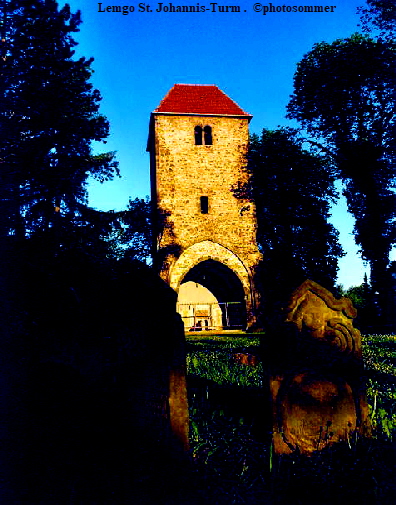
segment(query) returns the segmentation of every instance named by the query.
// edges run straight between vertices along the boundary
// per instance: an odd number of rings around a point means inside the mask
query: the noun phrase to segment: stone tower
[[[156,205],[156,241],[154,257],[162,278],[179,294],[181,285],[188,283],[202,288],[201,292],[208,291],[211,297],[205,308],[204,300],[194,300],[191,296],[179,301],[179,311],[184,319],[186,328],[197,324],[197,316],[202,318],[202,326],[241,328],[253,325],[258,297],[253,282],[253,271],[260,258],[256,240],[256,222],[255,207],[252,201],[236,197],[232,190],[245,181],[247,176],[244,170],[248,139],[248,125],[252,116],[245,112],[215,85],[175,84],[151,115],[148,148],[150,153],[152,200]]]

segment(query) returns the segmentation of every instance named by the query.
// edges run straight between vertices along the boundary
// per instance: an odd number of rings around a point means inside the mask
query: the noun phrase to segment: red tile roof
[[[245,116],[250,119],[251,115],[243,111],[240,107],[215,85],[176,84],[170,90],[161,102],[159,106],[154,112],[169,113],[180,113],[189,114]]]

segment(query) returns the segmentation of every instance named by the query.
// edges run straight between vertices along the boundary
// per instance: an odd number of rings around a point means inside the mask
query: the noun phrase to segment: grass
[[[197,336],[187,336],[187,369],[190,377],[198,377],[223,386],[230,385],[246,387],[262,387],[262,366],[260,362],[256,367],[243,365],[239,364],[236,360],[235,354],[240,353],[248,353],[253,355],[257,355],[259,351],[260,340],[258,336],[218,336],[201,335]]]
[[[247,348],[258,347],[260,344],[260,337],[258,333],[250,334],[238,334],[232,335],[210,335],[206,334],[200,335],[192,335],[186,334],[186,338],[187,346],[193,348],[203,347],[208,348],[210,347],[218,349],[233,349],[243,347]]]
[[[372,425],[376,432],[384,433],[391,440],[395,439],[396,435],[396,335],[367,335],[362,337],[363,356],[365,365],[366,380],[367,386],[367,395]]]
[[[201,482],[203,503],[218,504],[287,504],[306,505],[356,503],[363,505],[392,505],[396,502],[394,477],[396,466],[394,459],[396,444],[396,337],[391,335],[367,335],[362,338],[368,401],[374,436],[368,439],[354,437],[344,444],[339,444],[314,453],[309,459],[298,454],[275,457],[272,452],[265,426],[261,421],[255,424],[255,414],[248,411],[249,405],[259,404],[256,414],[266,401],[262,394],[262,365],[248,366],[236,362],[234,355],[238,353],[257,354],[259,349],[259,337],[255,335],[216,336],[202,335],[188,335],[187,340],[188,357],[187,362],[190,387],[191,450],[199,478]],[[246,403],[240,401],[247,397]]]
[[[265,443],[256,436],[257,429],[254,425],[255,414],[250,407],[255,405],[260,409],[262,386],[262,365],[250,366],[239,364],[233,355],[240,353],[258,354],[260,342],[258,335],[239,335],[234,336],[208,335],[187,335],[187,365],[189,385],[190,425],[190,440],[194,462],[200,481],[202,492],[202,501],[212,505],[219,504],[266,503],[269,491],[263,469],[267,463],[268,453]]]

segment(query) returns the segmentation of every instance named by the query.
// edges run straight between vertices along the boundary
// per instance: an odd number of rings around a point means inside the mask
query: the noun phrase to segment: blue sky
[[[82,13],[81,31],[74,38],[80,43],[76,50],[77,56],[94,57],[92,82],[103,96],[101,111],[110,120],[111,134],[106,145],[94,146],[98,151],[116,150],[123,178],[101,185],[93,182],[89,189],[89,204],[103,210],[126,208],[129,198],[149,196],[149,156],[145,152],[150,114],[174,83],[216,84],[253,117],[250,126],[251,133],[259,133],[262,129],[294,124],[285,119],[285,109],[291,93],[296,65],[315,43],[348,36],[358,29],[357,7],[364,4],[364,0],[296,0],[273,1],[272,6],[335,5],[334,13],[296,13],[279,12],[263,14],[252,9],[258,3],[235,0],[217,4],[240,6],[241,12],[212,12],[212,3],[203,1],[173,0],[172,5],[204,6],[211,10],[196,13],[156,12],[159,2],[144,2],[145,12],[139,12],[139,2],[127,0],[98,3],[92,0],[68,0],[73,12],[79,9]],[[340,237],[347,256],[340,261],[339,282],[346,287],[362,283],[364,268],[352,236],[353,220],[347,213],[345,202],[341,201],[333,210],[332,221],[340,231]],[[135,11],[125,15],[115,12],[98,12],[114,5],[126,5],[134,7]],[[153,12],[146,12],[148,4]],[[267,8],[271,2],[262,2]]]

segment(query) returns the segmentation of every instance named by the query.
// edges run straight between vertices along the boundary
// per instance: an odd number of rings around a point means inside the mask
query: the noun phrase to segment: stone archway
[[[219,330],[224,327],[222,305],[220,305],[218,299],[213,292],[206,287],[202,282],[193,281],[190,275],[188,279],[184,279],[179,288],[177,303],[177,311],[181,316],[185,327],[185,331],[214,330]]]
[[[203,317],[197,319],[198,323],[202,326],[207,322],[206,326],[211,326],[215,329],[245,329],[247,324],[246,303],[246,299],[242,284],[238,277],[230,268],[215,260],[209,259],[198,263],[185,275],[179,288],[179,293],[186,284],[191,284],[204,289],[208,292],[209,296],[208,303],[205,304],[201,302],[190,309],[196,309],[197,315]],[[210,303],[210,297],[215,301]]]
[[[198,283],[211,291],[220,303],[233,302],[239,302],[240,308],[234,307],[230,308],[234,325],[244,329],[253,322],[253,303],[251,279],[249,271],[238,257],[228,249],[213,241],[204,241],[192,245],[184,251],[172,266],[169,273],[170,285],[177,293],[182,282],[192,281]],[[229,322],[229,312],[225,312],[223,307],[223,325]]]

